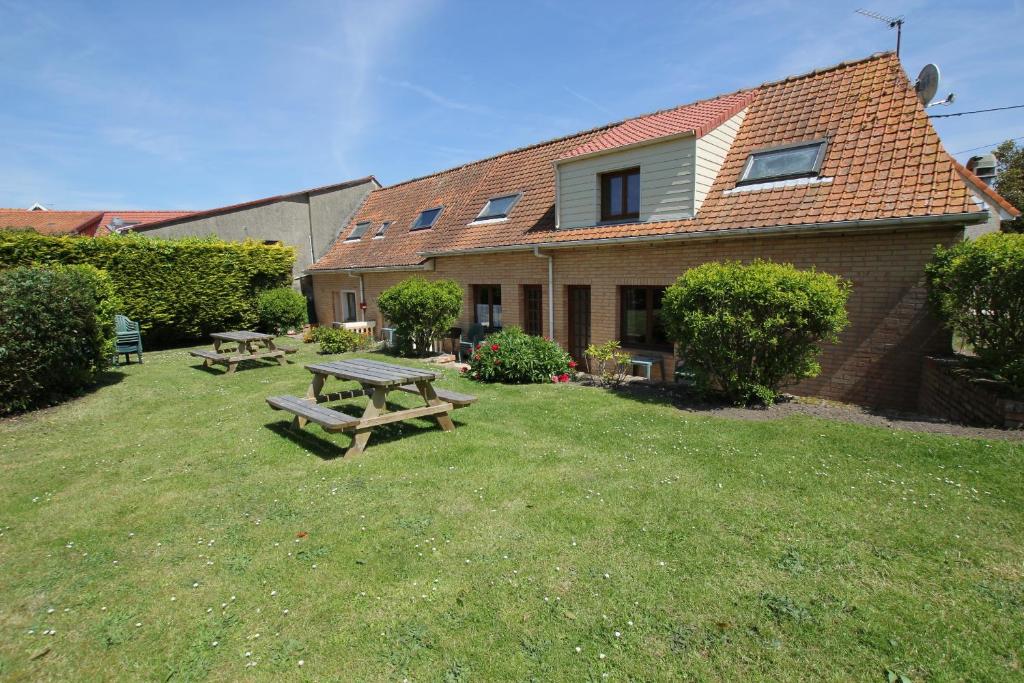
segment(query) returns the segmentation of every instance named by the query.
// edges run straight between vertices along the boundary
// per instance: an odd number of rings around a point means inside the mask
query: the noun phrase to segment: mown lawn
[[[440,384],[481,396],[476,406],[456,412],[458,430],[445,434],[426,421],[385,428],[358,459],[339,458],[349,440],[311,427],[306,438],[289,438],[284,414],[268,409],[265,395],[304,392],[312,350],[305,346],[290,367],[241,368],[232,378],[199,370],[183,350],[146,354],[146,361],[81,400],[0,424],[0,680],[403,680],[418,681],[575,680],[885,680],[887,669],[916,680],[1020,680],[1024,649],[1024,447],[794,418],[773,422],[745,422],[703,417],[581,386],[477,386],[449,372]]]

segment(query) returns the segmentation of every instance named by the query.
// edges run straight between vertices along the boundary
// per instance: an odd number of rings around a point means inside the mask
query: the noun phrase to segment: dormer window
[[[637,220],[639,216],[640,202],[640,167],[600,174],[601,200],[601,222]]]
[[[384,237],[386,231],[392,223],[392,221],[383,221],[375,232],[374,239],[380,238]]]
[[[820,170],[826,147],[826,140],[809,141],[778,146],[752,153],[747,160],[737,184],[742,184],[795,178],[817,176]]]
[[[473,222],[505,219],[513,207],[521,197],[521,193],[517,193],[491,198],[488,200],[483,208]]]
[[[413,231],[431,228],[435,223],[442,212],[443,206],[437,207],[425,210],[420,213],[409,230]]]
[[[355,241],[360,239],[364,235],[371,225],[371,221],[364,221],[356,224],[349,236],[346,239],[346,241]]]

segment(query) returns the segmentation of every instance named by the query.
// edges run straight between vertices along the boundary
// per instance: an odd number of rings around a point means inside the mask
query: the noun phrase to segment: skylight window
[[[474,221],[496,220],[507,218],[508,214],[521,197],[521,193],[514,194],[490,198]]]
[[[795,143],[776,147],[752,153],[748,158],[738,183],[748,183],[813,176],[819,173],[827,143],[823,139],[819,141]]]
[[[412,231],[431,228],[435,223],[444,208],[441,206],[425,210],[420,213],[414,222],[411,228]]]
[[[392,223],[392,221],[383,221],[375,232],[374,239],[383,237],[385,233],[388,228]]]
[[[364,221],[356,224],[349,236],[346,239],[346,241],[352,241],[359,240],[367,231],[371,225],[371,221]]]

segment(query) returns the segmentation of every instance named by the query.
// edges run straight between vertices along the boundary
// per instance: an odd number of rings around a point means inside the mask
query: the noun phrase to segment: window
[[[474,322],[487,327],[491,330],[496,330],[502,328],[501,309],[501,290],[500,285],[474,285]]]
[[[671,350],[672,344],[667,338],[661,319],[661,303],[665,288],[658,286],[620,287],[620,342],[625,347]]]
[[[346,241],[352,241],[359,240],[364,235],[371,225],[371,222],[365,221],[356,224],[349,236],[346,239]]]
[[[420,213],[412,225],[411,230],[416,231],[414,230],[428,229],[432,227],[442,212],[443,207],[437,207],[425,210]]]
[[[543,332],[543,325],[542,310],[543,306],[542,289],[541,285],[523,285],[523,329],[528,334],[536,336],[542,336]]]
[[[281,240],[263,240],[263,244],[267,246],[281,246],[282,244]]]
[[[640,171],[638,167],[621,171],[601,174],[600,178],[601,188],[601,221],[628,220],[634,220],[639,218],[640,192]]]
[[[493,220],[507,218],[508,215],[512,208],[518,201],[522,195],[519,193],[510,195],[502,196],[489,199],[478,216],[477,216],[474,221]]]
[[[374,239],[383,237],[385,233],[388,228],[392,223],[392,221],[383,221],[375,232]]]
[[[753,153],[749,156],[742,172],[739,183],[748,183],[769,180],[803,177],[817,175],[820,169],[826,147],[825,140],[810,142],[804,142],[781,146]]]

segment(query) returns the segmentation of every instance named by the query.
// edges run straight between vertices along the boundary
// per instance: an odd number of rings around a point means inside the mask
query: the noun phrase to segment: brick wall
[[[546,252],[554,256],[555,338],[565,347],[568,343],[567,286],[588,284],[591,288],[591,340],[596,343],[619,337],[619,285],[669,285],[686,269],[711,260],[751,260],[758,257],[841,275],[854,283],[848,307],[851,322],[839,344],[827,347],[821,358],[822,375],[790,388],[796,393],[870,405],[916,409],[923,356],[949,352],[949,337],[927,312],[923,268],[937,243],[949,244],[960,238],[961,228],[940,229],[854,235],[784,236],[559,249]],[[550,335],[547,310],[547,260],[526,251],[437,258],[434,270],[418,274],[428,278],[454,278],[466,288],[462,318],[464,329],[472,320],[472,284],[501,284],[504,325],[522,324],[522,284],[543,285],[545,335]],[[356,289],[359,281],[344,274],[314,275],[314,289],[319,320],[332,321],[331,293],[337,289]],[[379,292],[414,273],[396,272],[363,275],[367,305],[366,318],[383,324],[375,305]],[[673,364],[669,358],[664,365],[670,376]]]
[[[1000,398],[985,380],[974,379],[956,372],[962,363],[952,358],[935,358],[929,357],[924,359],[919,398],[919,410],[927,414],[966,424],[1004,427],[1018,429],[1024,428],[1024,402]]]

